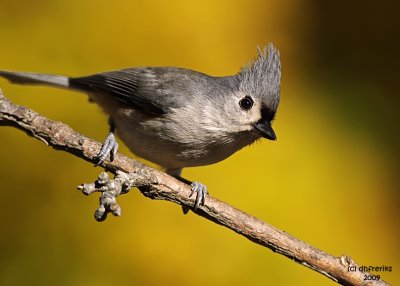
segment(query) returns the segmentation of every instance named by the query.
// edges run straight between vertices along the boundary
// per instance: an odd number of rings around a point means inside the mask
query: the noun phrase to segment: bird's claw
[[[195,193],[197,193],[194,209],[197,210],[199,206],[204,204],[205,203],[205,199],[208,194],[207,187],[203,184],[199,182],[194,182],[192,183],[191,184],[191,193],[189,197],[190,197]]]
[[[100,151],[99,152],[96,157],[97,162],[96,166],[100,165],[107,157],[108,156],[110,156],[110,161],[113,161],[116,154],[118,150],[119,145],[117,141],[113,132],[110,132],[102,146]]]

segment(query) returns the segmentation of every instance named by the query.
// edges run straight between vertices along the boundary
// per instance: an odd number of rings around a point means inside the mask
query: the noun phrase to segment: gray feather
[[[259,55],[255,61],[250,65],[243,68],[239,75],[240,86],[239,89],[246,93],[254,94],[260,97],[263,97],[265,101],[271,109],[276,110],[279,103],[280,91],[281,70],[280,55],[278,50],[270,43],[263,51],[258,47]]]
[[[67,88],[69,87],[69,82],[68,77],[59,75],[41,74],[36,73],[20,72],[4,71],[0,71],[0,76],[5,78],[14,83],[23,84],[46,85]]]
[[[212,77],[202,73],[186,69],[173,67],[141,67],[139,68],[130,68],[121,70],[105,72],[88,76],[75,78],[70,78],[70,84],[72,88],[94,92],[101,92],[111,96],[115,99],[129,106],[138,107],[146,112],[159,115],[168,113],[171,109],[181,107],[187,104],[189,101],[202,96],[212,90],[216,90],[221,87],[216,82],[223,82],[218,78]]]

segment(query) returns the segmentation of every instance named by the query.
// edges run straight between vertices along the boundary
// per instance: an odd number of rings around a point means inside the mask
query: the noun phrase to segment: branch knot
[[[84,183],[77,187],[84,195],[89,195],[95,192],[100,192],[101,194],[99,200],[99,206],[95,212],[94,216],[97,221],[104,221],[107,217],[108,213],[111,213],[115,216],[121,216],[121,208],[118,204],[116,199],[119,195],[128,193],[133,186],[135,186],[135,180],[128,174],[120,171],[116,171],[116,175],[112,181],[109,176],[106,172],[102,172],[94,183]]]

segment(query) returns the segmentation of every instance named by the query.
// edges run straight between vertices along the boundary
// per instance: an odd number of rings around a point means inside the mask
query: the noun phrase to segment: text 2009
[[[380,280],[380,275],[364,275],[364,280],[372,280],[376,281]]]

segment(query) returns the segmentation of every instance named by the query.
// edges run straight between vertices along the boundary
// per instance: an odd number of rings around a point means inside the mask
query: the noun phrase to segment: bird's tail
[[[69,88],[70,86],[68,77],[60,75],[41,74],[37,73],[19,72],[7,71],[0,71],[0,77],[3,77],[9,80],[10,82],[20,84],[44,85],[59,87],[65,88]]]

